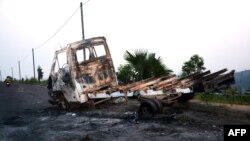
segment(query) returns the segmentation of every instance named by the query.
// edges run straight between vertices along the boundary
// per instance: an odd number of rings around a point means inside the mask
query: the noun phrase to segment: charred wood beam
[[[97,105],[108,101],[112,99],[110,96],[109,98],[108,98],[95,102],[94,105]]]
[[[218,75],[223,73],[227,71],[226,67],[225,69],[223,69],[211,74],[204,77],[204,81],[208,81],[218,76]]]

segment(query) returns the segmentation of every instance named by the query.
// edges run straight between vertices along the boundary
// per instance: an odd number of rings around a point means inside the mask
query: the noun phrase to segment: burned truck
[[[234,81],[234,70],[223,75],[228,69],[224,69],[214,73],[210,73],[210,71],[196,73],[180,79],[175,75],[173,74],[169,76],[163,76],[156,78],[150,78],[129,84],[125,85],[118,85],[118,83],[114,66],[110,51],[106,41],[105,37],[96,37],[68,44],[67,46],[56,51],[53,60],[48,83],[48,93],[50,97],[49,102],[64,109],[68,109],[77,105],[87,105],[93,106],[117,98],[124,97],[126,100],[130,97],[137,97],[141,104],[139,111],[140,114],[147,112],[154,114],[162,111],[163,106],[169,106],[176,102],[185,102],[189,100],[193,97],[195,91],[199,89],[201,91],[212,91],[225,83],[228,84]]]

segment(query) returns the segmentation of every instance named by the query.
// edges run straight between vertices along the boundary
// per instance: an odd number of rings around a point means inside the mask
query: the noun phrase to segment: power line
[[[55,30],[57,31],[45,41],[41,44],[35,48],[34,47],[35,50],[41,48],[43,46],[57,34],[69,21],[76,13],[79,9],[81,7],[78,7],[73,13],[63,24],[60,28],[57,29],[59,30]],[[28,58],[31,54],[32,53],[28,53],[26,56],[19,60],[22,61]],[[86,1],[83,5],[87,3],[88,2],[90,2],[88,1],[90,0]]]
[[[76,13],[80,8],[79,6],[68,19],[64,22],[62,26],[57,29],[59,30],[55,30],[57,31],[53,34],[46,40],[41,44],[33,49],[35,50],[41,48],[43,46],[49,41],[63,28],[71,19]],[[20,66],[20,61],[23,61],[28,58],[31,54],[32,53],[28,53],[26,56],[19,60],[19,64]],[[87,0],[86,2],[82,4],[82,6],[88,3],[90,0]],[[20,72],[20,67],[19,70]]]
[[[91,0],[87,0],[86,2],[81,5],[84,5],[90,1]]]
[[[81,7],[78,7],[74,12],[64,23],[56,32],[45,41],[40,45],[33,49],[35,49],[35,50],[43,46],[57,34],[69,21],[76,13],[79,9]]]
[[[22,61],[23,61],[28,58],[31,54],[32,53],[28,53],[26,56],[19,60]]]
[[[56,32],[45,41],[40,45],[33,49],[35,49],[35,50],[43,46],[44,45],[56,35],[69,21],[76,13],[79,9],[81,7],[78,7],[74,12],[64,23]],[[82,4],[82,6],[88,3],[90,0],[87,0],[86,2]]]

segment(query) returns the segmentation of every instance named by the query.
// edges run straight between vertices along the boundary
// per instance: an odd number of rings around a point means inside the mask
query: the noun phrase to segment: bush
[[[27,78],[26,76],[25,80],[21,81],[19,81],[20,83],[29,84],[43,85],[46,86],[47,84],[47,80],[41,80],[40,82],[35,78],[31,77],[33,78]]]
[[[200,96],[200,100],[205,101],[205,102],[212,101],[214,99],[214,95],[212,94],[202,93]]]
[[[250,105],[250,95],[233,95],[226,93],[222,94],[210,93],[197,93],[194,98],[194,99],[198,99],[202,101],[209,102],[223,103],[232,104],[249,105]]]

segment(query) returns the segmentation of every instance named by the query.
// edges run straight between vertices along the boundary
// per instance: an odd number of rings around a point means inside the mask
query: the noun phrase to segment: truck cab
[[[83,40],[68,44],[67,46],[61,49],[56,51],[54,57],[50,73],[48,86],[49,92],[50,97],[51,95],[50,103],[56,104],[60,103],[65,106],[65,104],[70,102],[75,103],[84,103],[89,100],[88,93],[90,91],[97,91],[102,89],[106,89],[114,87],[118,85],[114,67],[111,55],[105,37],[96,37],[84,40]]]

